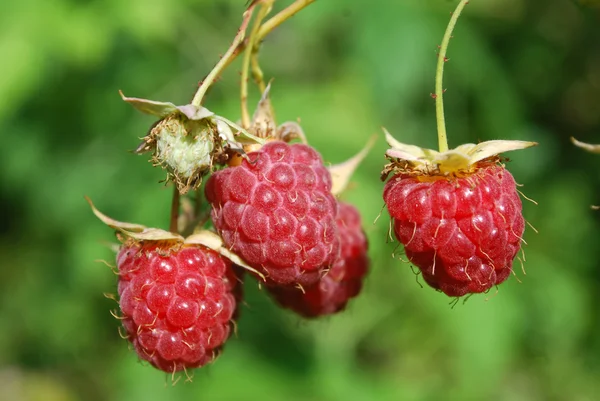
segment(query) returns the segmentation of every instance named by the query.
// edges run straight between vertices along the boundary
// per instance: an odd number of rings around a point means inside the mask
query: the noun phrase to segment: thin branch
[[[203,81],[195,94],[191,104],[196,106],[200,106],[205,95],[210,86],[212,85],[219,75],[239,54],[245,47],[244,43],[245,33],[247,27],[252,16],[255,4],[253,4],[244,12],[242,23],[235,37],[233,42],[227,51]]]
[[[174,184],[174,187],[171,207],[169,231],[175,234],[178,234],[178,222],[180,202],[180,194],[178,188]]]

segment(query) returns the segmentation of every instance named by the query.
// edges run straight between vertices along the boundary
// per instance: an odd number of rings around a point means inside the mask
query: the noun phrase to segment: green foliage
[[[600,284],[599,214],[588,206],[600,203],[599,158],[569,144],[569,136],[597,144],[594,134],[600,132],[600,65],[594,48],[600,40],[596,11],[568,0],[472,1],[459,22],[450,45],[445,80],[446,120],[451,147],[461,143],[503,138],[539,141],[539,147],[510,154],[509,167],[526,195],[539,201],[537,206],[525,201],[525,217],[540,231],[526,230],[526,276],[517,261],[515,275],[495,292],[473,297],[451,308],[446,297],[420,285],[408,265],[391,256],[402,254],[396,243],[389,243],[386,212],[373,225],[383,206],[379,173],[385,161],[382,125],[401,141],[427,147],[436,147],[433,87],[436,49],[455,1],[429,0],[353,2],[341,0],[317,1],[267,38],[260,58],[267,77],[275,77],[271,93],[279,121],[300,119],[310,142],[322,152],[327,162],[337,163],[354,154],[375,133],[380,139],[355,176],[353,188],[344,196],[362,210],[371,246],[372,270],[362,294],[342,315],[308,323],[276,308],[251,281],[238,332],[216,364],[196,372],[193,384],[168,385],[170,378],[138,362],[117,334],[118,323],[107,312],[116,305],[101,294],[115,291],[115,275],[99,259],[113,263],[114,255],[106,244],[113,240],[110,231],[94,218],[82,196],[89,195],[99,208],[116,219],[167,228],[171,190],[159,184],[166,172],[151,168],[144,157],[129,155],[154,120],[132,110],[118,95],[119,88],[131,96],[164,99],[183,105],[234,37],[244,6],[242,1],[110,0],[106,1],[26,0],[0,4],[0,128],[2,143],[0,198],[2,204],[0,298],[0,400],[247,400],[251,399],[322,400],[590,400],[600,393],[600,345],[596,295]],[[234,121],[239,117],[238,62],[225,73],[204,104],[211,110]],[[250,105],[259,99],[254,91]]]

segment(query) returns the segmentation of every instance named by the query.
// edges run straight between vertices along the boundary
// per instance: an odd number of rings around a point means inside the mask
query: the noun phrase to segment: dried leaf
[[[176,109],[184,115],[191,120],[200,120],[208,118],[214,116],[215,114],[209,110],[201,106],[197,106],[190,104],[182,106],[176,106]]]
[[[247,143],[255,143],[262,144],[266,143],[266,140],[251,134],[243,128],[237,124],[223,117],[215,114],[214,118],[216,121],[220,121],[227,124],[232,128],[237,131],[237,135],[234,136],[238,142]]]
[[[172,103],[168,102],[162,102],[138,98],[128,97],[125,96],[121,90],[119,92],[123,100],[128,103],[141,112],[163,118],[177,110],[177,106]]]
[[[384,129],[386,135],[386,139],[391,148],[386,151],[386,155],[391,158],[401,160],[407,162],[411,170],[416,171],[420,171],[426,174],[436,174],[440,173],[445,174],[466,170],[471,166],[478,162],[488,158],[505,152],[522,149],[537,145],[537,143],[533,142],[514,140],[496,140],[488,141],[477,144],[464,144],[445,152],[439,152],[431,149],[421,148],[417,146],[404,144],[396,140]],[[384,177],[388,175],[389,169],[384,171]],[[394,162],[391,165],[393,169]]]
[[[600,153],[600,144],[590,144],[578,141],[574,137],[570,137],[573,144],[589,152],[594,153]]]
[[[225,122],[220,119],[215,119],[216,121],[217,131],[221,139],[229,143],[236,143],[235,138],[230,126]]]
[[[398,141],[384,128],[383,129],[388,144],[391,148],[386,153],[388,156],[399,159],[411,161],[416,161],[433,157],[440,152],[434,150],[418,147],[419,146],[405,144]]]
[[[308,142],[305,134],[299,123],[292,121],[288,121],[290,122],[285,122],[280,125],[277,130],[277,137],[286,142],[289,142],[294,139],[300,139],[303,144],[308,144]]]
[[[185,244],[197,244],[202,245],[217,252],[231,261],[235,264],[261,277],[264,282],[265,278],[264,275],[248,265],[242,258],[225,247],[222,238],[212,231],[204,230],[190,236],[185,239]]]
[[[510,151],[528,148],[537,145],[537,142],[532,142],[516,140],[491,140],[474,145],[467,153],[470,156],[471,164],[489,157]]]
[[[336,196],[343,192],[347,187],[354,172],[367,155],[375,143],[376,136],[372,136],[361,150],[354,156],[344,162],[330,166],[328,169],[332,178],[332,194]]]
[[[183,242],[183,237],[161,229],[153,228],[148,228],[142,225],[132,223],[122,222],[113,219],[100,212],[93,204],[89,197],[85,197],[86,200],[90,205],[94,214],[104,223],[110,227],[119,231],[126,236],[137,240],[154,241],[172,241]]]
[[[269,96],[270,89],[271,87],[271,83],[269,83],[266,88],[261,97],[259,101],[256,109],[253,115],[252,121],[252,125],[251,130],[256,133],[261,132],[268,132],[275,129],[276,125]]]
[[[102,213],[95,207],[93,203],[89,197],[85,196],[86,201],[87,201],[92,209],[93,213],[104,223],[110,227],[121,230],[125,230],[133,232],[141,232],[147,228],[145,226],[133,223],[121,222],[113,219],[107,216]]]
[[[120,229],[121,232],[128,237],[141,241],[169,241],[182,242],[184,241],[183,237],[177,234],[172,233],[168,231],[156,228],[147,228],[140,232],[131,232],[126,230]]]

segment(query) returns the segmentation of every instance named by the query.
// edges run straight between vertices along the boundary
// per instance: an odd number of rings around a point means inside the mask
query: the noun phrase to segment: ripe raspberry
[[[252,267],[266,275],[268,283],[282,285],[297,284],[308,286],[317,282],[324,270],[330,268],[337,258],[339,251],[339,241],[336,230],[337,203],[331,192],[331,177],[318,153],[312,148],[303,144],[288,144],[278,141],[268,143],[259,150],[248,154],[248,160],[243,160],[240,166],[227,168],[212,175],[206,185],[206,196],[212,207],[212,220],[225,245]]]
[[[125,243],[117,256],[119,275],[118,291],[123,318],[122,323],[139,357],[150,362],[156,368],[170,373],[189,368],[200,367],[214,360],[230,333],[230,323],[236,307],[237,282],[229,261],[216,252],[200,246],[187,246],[176,248],[161,246],[159,242],[137,243]]]
[[[307,318],[315,317],[335,313],[344,309],[349,300],[358,295],[361,289],[363,279],[367,272],[369,265],[368,252],[368,242],[361,225],[361,217],[357,209],[349,204],[339,202],[339,213],[336,222],[341,244],[341,251],[340,256],[329,272],[314,285],[308,288],[303,292],[297,288],[278,286],[268,287],[269,291],[280,305],[290,309]]]
[[[466,294],[483,292],[507,279],[511,272],[513,260],[519,250],[524,228],[524,220],[522,216],[522,206],[512,174],[503,168],[493,163],[479,165],[473,173],[458,178],[451,176],[417,176],[399,173],[386,183],[384,194],[384,199],[394,224],[395,235],[404,245],[407,258],[420,269],[426,282],[431,286],[450,296],[462,296]]]

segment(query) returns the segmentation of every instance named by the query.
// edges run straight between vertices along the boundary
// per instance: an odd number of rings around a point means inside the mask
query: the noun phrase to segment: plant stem
[[[443,95],[444,91],[443,86],[443,75],[444,65],[447,60],[446,55],[447,50],[452,33],[458,19],[463,9],[469,2],[469,0],[461,0],[453,14],[447,27],[439,50],[435,81],[435,91],[436,113],[437,127],[439,147],[439,152],[444,152],[449,149],[446,131],[445,122],[443,103]]]
[[[266,85],[264,81],[264,75],[260,66],[258,59],[259,45],[257,44],[254,48],[252,52],[251,61],[252,75],[255,82],[258,87],[261,94],[266,90]]]
[[[174,189],[173,193],[171,209],[169,231],[175,234],[178,234],[178,223],[180,203],[180,194],[178,189],[176,185],[174,185]]]
[[[258,56],[261,43],[267,35],[285,21],[315,1],[316,0],[298,0],[271,18],[261,26],[256,36],[256,39],[249,50],[250,50],[251,56],[252,75],[254,80],[260,91],[261,95],[265,92],[267,86],[264,80],[264,75],[259,63]],[[272,119],[275,120],[275,111],[269,99],[268,101],[269,108]]]
[[[251,64],[252,76],[255,83],[258,87],[261,96],[263,96],[267,88],[267,86],[264,80],[264,74],[260,66],[259,59],[259,53],[260,49],[261,41],[256,41],[251,49]],[[275,112],[271,101],[267,99],[269,110],[274,124],[275,122]]]
[[[235,37],[233,42],[227,51],[203,81],[195,94],[191,104],[196,106],[200,106],[205,95],[210,86],[212,85],[218,76],[237,56],[244,48],[243,43],[245,36],[245,32],[251,18],[255,5],[254,3],[244,12],[242,23]]]
[[[316,0],[298,0],[268,20],[262,25],[257,34],[256,43],[260,43],[267,35],[282,23],[294,15],[299,11],[315,1]],[[225,61],[222,66],[218,66],[221,71],[225,70],[236,58],[239,54],[243,52],[248,45],[248,41],[243,40],[244,36],[243,34],[240,40],[234,40],[234,44],[237,43],[237,46],[232,53],[230,57],[221,59]],[[198,105],[199,105],[204,94],[210,85],[207,84],[207,86],[201,95],[196,95],[194,99],[199,98]],[[249,18],[243,25],[245,31]],[[257,2],[252,5],[260,4]],[[247,11],[248,13],[250,10],[250,6]]]
[[[298,12],[309,5],[316,0],[297,0],[286,8],[271,18],[262,25],[257,35],[257,42],[262,41],[268,34],[282,23],[293,16]]]
[[[252,55],[255,47],[258,41],[257,34],[261,26],[262,22],[271,9],[274,0],[264,2],[255,20],[248,39],[246,49],[242,63],[241,82],[240,88],[241,108],[241,114],[242,126],[246,129],[250,128],[251,122],[247,104],[248,92],[248,80]]]
[[[258,1],[252,3],[244,13],[242,23],[232,44],[225,54],[200,85],[191,103],[192,105],[200,106],[207,91],[214,82],[220,73],[226,69],[248,45],[248,41],[244,41],[245,37],[245,32],[250,20],[255,6],[262,2]],[[259,29],[256,35],[255,43],[259,43],[272,31],[288,19],[307,6],[316,0],[296,0],[295,2],[265,22]],[[270,4],[275,0],[267,0]]]

